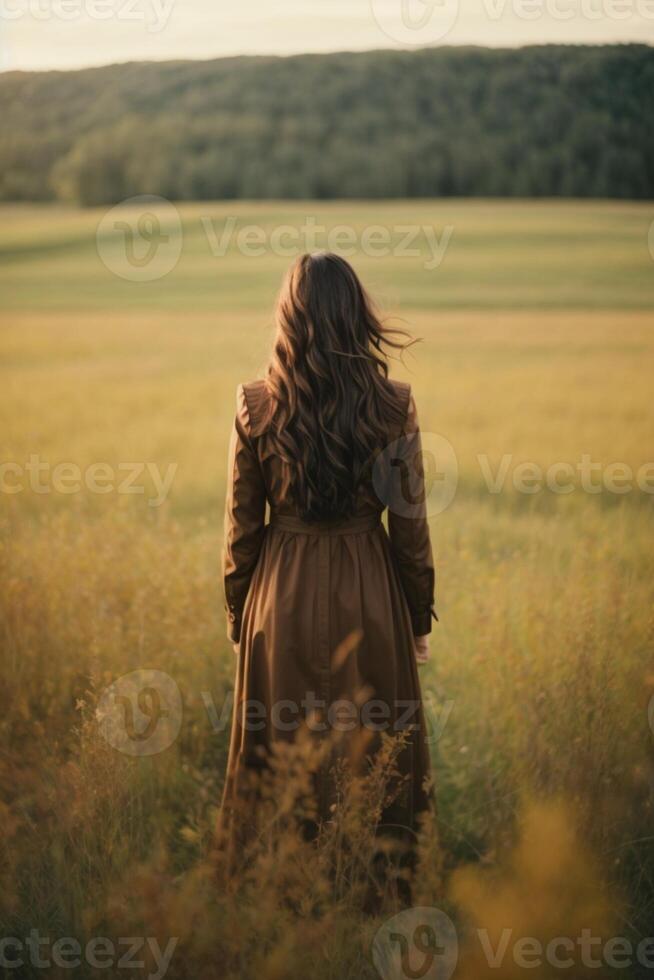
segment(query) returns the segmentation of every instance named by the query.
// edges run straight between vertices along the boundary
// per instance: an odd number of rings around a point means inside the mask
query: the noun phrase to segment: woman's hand
[[[418,637],[414,637],[414,645],[416,661],[419,665],[426,664],[430,657],[430,651],[429,644],[430,634]]]

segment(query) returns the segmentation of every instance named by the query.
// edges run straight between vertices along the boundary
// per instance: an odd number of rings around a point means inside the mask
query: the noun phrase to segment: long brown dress
[[[373,704],[364,727],[394,735],[405,730],[407,741],[397,760],[405,787],[384,820],[414,834],[420,814],[429,808],[429,756],[412,636],[430,633],[434,607],[434,571],[425,503],[420,437],[415,404],[408,383],[390,382],[404,423],[388,434],[387,469],[377,466],[359,490],[357,512],[351,519],[330,524],[305,524],[292,504],[281,499],[284,464],[271,445],[266,429],[268,394],[263,380],[238,387],[236,415],[229,456],[224,545],[224,577],[229,640],[239,644],[234,710],[221,821],[224,828],[237,813],[238,802],[252,787],[252,777],[279,743],[292,741],[307,710],[327,711],[338,702],[364,707]],[[320,779],[316,789],[321,819],[330,813],[330,781]],[[380,519],[385,506],[380,496],[389,496],[388,535]],[[388,493],[388,481],[398,477],[401,494]],[[341,704],[339,718],[354,718]],[[243,724],[246,716],[257,723]]]

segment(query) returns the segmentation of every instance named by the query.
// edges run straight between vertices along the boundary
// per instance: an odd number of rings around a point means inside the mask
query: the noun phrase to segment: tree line
[[[549,46],[516,49],[452,48],[277,57],[242,57],[200,62],[136,63],[75,71],[0,74],[0,200],[65,200],[87,205],[108,204],[136,194],[157,194],[172,199],[292,198],[297,199],[427,197],[438,196],[549,196],[654,198],[654,50],[646,45]]]

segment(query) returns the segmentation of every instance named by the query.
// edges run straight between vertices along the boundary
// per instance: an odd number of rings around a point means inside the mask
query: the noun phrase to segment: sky
[[[203,59],[241,54],[290,54],[295,53],[473,44],[495,47],[547,43],[654,43],[654,0],[0,0],[0,70],[68,69],[135,60]]]

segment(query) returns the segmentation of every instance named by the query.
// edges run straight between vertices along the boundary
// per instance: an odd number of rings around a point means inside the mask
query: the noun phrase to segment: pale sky
[[[240,54],[280,54],[385,48],[411,49],[416,46],[475,44],[495,47],[547,43],[598,43],[631,42],[654,43],[654,0],[238,0],[15,0],[0,0],[0,70],[74,68],[135,60],[202,59]]]

